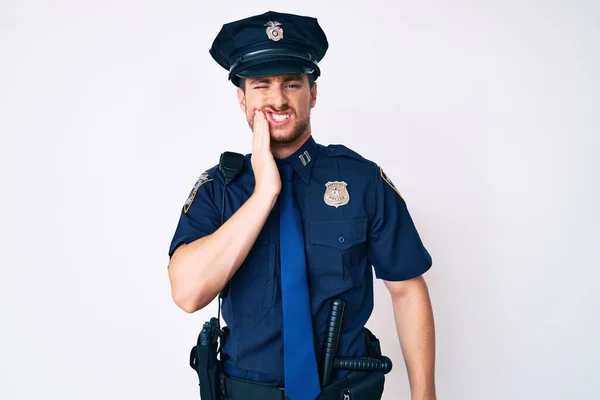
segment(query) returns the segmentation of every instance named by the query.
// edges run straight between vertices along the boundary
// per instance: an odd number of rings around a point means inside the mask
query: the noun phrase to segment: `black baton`
[[[377,359],[366,357],[340,357],[335,359],[333,367],[339,369],[361,371],[380,371],[386,374],[390,372],[392,368],[392,361],[387,357],[382,355],[381,359]]]
[[[380,371],[386,374],[390,372],[393,366],[391,360],[387,357],[381,355],[379,359],[367,357],[336,357],[338,349],[341,326],[345,309],[345,302],[339,298],[335,298],[332,303],[330,317],[324,348],[324,354],[322,359],[321,368],[322,387],[328,386],[331,382],[331,375],[334,368],[339,369],[353,371]]]
[[[335,357],[337,353],[342,320],[346,303],[341,299],[337,298],[332,301],[330,319],[325,344],[324,355],[322,361],[322,387],[329,385],[331,378],[331,374],[334,367]]]

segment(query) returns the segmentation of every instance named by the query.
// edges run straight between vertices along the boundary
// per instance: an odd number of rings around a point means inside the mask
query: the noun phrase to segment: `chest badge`
[[[332,181],[325,183],[326,189],[324,196],[324,200],[327,205],[336,207],[342,206],[348,204],[350,197],[347,188],[347,183],[343,181]]]

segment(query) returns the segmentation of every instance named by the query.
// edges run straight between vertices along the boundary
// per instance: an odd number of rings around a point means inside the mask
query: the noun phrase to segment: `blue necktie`
[[[300,212],[293,193],[293,166],[285,162],[280,170],[282,178],[282,188],[280,196],[280,253],[283,314],[284,371],[285,383],[285,395],[292,400],[314,400],[320,393],[320,385],[314,345],[310,299],[307,274],[302,227]]]

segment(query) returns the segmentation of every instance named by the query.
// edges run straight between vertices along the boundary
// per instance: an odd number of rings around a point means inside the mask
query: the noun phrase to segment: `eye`
[[[268,87],[266,86],[262,85],[264,86],[255,86],[254,89],[265,89]]]

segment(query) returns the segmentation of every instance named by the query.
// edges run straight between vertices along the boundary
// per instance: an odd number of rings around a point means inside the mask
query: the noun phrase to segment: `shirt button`
[[[345,238],[342,236],[341,235],[338,239],[338,240],[340,243],[344,243],[345,242]]]
[[[331,147],[328,149],[332,152],[336,151],[336,148],[335,147]]]

